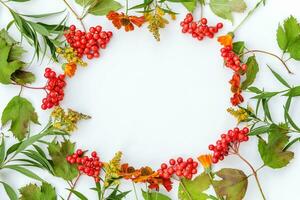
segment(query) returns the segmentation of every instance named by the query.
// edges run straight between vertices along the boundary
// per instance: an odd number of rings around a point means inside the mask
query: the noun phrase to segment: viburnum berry
[[[193,175],[194,175],[197,173],[198,163],[199,162],[195,161],[191,158],[189,158],[185,161],[184,162],[183,158],[180,157],[176,159],[178,160],[172,159],[169,160],[169,164],[163,163],[158,171],[157,171],[160,177],[164,179],[169,179],[174,175],[178,176],[180,178],[192,179]]]
[[[214,38],[214,35],[219,32],[219,30],[223,28],[223,24],[221,23],[219,23],[215,26],[208,26],[208,20],[205,18],[200,19],[198,23],[194,21],[194,18],[192,14],[190,13],[188,13],[185,18],[180,24],[182,28],[182,33],[186,33],[191,34],[193,38],[197,38],[200,41],[204,39],[205,37]]]
[[[47,92],[47,96],[42,100],[42,104],[41,107],[43,110],[50,109],[55,106],[58,106],[60,101],[62,101],[64,98],[64,88],[66,85],[65,79],[65,75],[63,74],[61,74],[57,76],[56,72],[55,72],[50,68],[46,68],[45,70],[44,77],[47,78],[47,83],[45,87],[45,89]]]
[[[234,72],[238,72],[244,74],[247,69],[247,65],[241,62],[239,55],[236,54],[233,50],[233,49],[232,45],[230,45],[223,47],[221,50],[221,55],[223,58],[225,62],[225,66],[232,69]]]
[[[66,157],[66,160],[71,164],[77,164],[77,168],[80,173],[83,173],[89,176],[94,178],[95,182],[99,182],[100,180],[100,176],[99,178],[100,172],[100,171],[103,165],[99,157],[95,151],[91,153],[91,157],[85,156],[84,157],[84,152],[80,149],[78,149],[75,153]]]
[[[214,152],[212,157],[212,161],[213,163],[217,163],[222,160],[224,159],[224,157],[230,154],[234,154],[238,153],[240,143],[245,142],[249,140],[249,135],[248,137],[249,129],[246,127],[242,128],[244,129],[234,128],[233,130],[229,130],[226,134],[222,134],[219,140],[217,140],[216,145],[210,144],[208,147],[209,150]]]
[[[107,44],[108,44],[113,34],[111,31],[103,31],[101,26],[91,27],[89,30],[89,32],[85,32],[77,29],[75,25],[71,25],[69,29],[64,35],[66,39],[66,40],[72,48],[76,51],[76,55],[80,58],[82,58],[85,54],[89,60],[90,59],[101,57],[100,56],[100,49],[105,49]]]

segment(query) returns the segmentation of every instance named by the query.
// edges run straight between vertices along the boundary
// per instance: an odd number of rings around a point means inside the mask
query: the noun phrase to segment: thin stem
[[[239,55],[240,57],[246,54],[251,53],[261,53],[269,55],[274,57],[278,59],[284,66],[288,72],[288,73],[293,74],[290,70],[286,64],[284,60],[283,60],[278,56],[277,55],[266,51],[260,50],[250,50],[248,51],[243,53]]]
[[[126,15],[128,15],[128,8],[129,4],[128,6],[128,0],[126,0]]]
[[[211,184],[215,192],[215,193],[220,200],[224,200],[224,199],[221,195],[220,197],[216,190],[215,186],[213,182],[213,176],[211,172],[208,173],[208,174],[210,181]]]
[[[79,174],[76,179],[74,183],[73,183],[71,188],[69,189],[72,190],[74,190],[78,182],[80,177],[81,177],[81,174]],[[71,191],[70,190],[69,196],[68,194],[67,200],[70,200],[73,192]]]
[[[135,184],[136,183],[132,182],[133,187],[135,196],[135,199],[138,200],[137,191],[135,185]]]
[[[248,18],[252,16],[252,15],[255,11],[264,1],[265,0],[260,0],[255,6],[252,10],[249,11],[247,15],[240,23],[233,31],[234,32],[236,32],[248,19]]]
[[[9,10],[11,10],[10,7],[8,7],[6,3],[4,1],[0,0],[0,3]]]
[[[63,1],[67,6],[73,14],[77,19],[78,20],[79,20],[84,30],[85,32],[86,30],[85,26],[83,22],[83,18],[79,16],[67,1],[68,0],[63,0]]]
[[[179,181],[182,187],[187,195],[189,200],[193,200],[189,192],[188,192],[186,187],[182,180]]]
[[[237,152],[236,151],[236,155],[242,160],[249,166],[253,173],[253,177],[254,176],[258,186],[263,199],[264,200],[266,200],[266,198],[264,194],[260,183],[257,175],[257,172],[251,164],[243,157]]]
[[[21,88],[25,87],[23,88],[33,89],[40,90],[38,89],[43,89],[43,91],[46,87],[45,86],[41,87],[34,87],[21,84],[15,83],[10,83],[13,85],[17,85],[23,87]]]

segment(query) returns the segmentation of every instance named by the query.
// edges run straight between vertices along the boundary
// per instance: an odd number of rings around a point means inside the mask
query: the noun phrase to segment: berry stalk
[[[285,62],[285,61],[275,54],[265,51],[261,50],[250,50],[248,51],[243,53],[239,55],[240,57],[246,54],[251,53],[260,53],[269,55],[274,57],[278,59],[284,66],[288,72],[288,73],[292,74],[294,73],[290,71],[292,70],[290,70]]]
[[[236,155],[249,166],[253,173],[253,177],[254,176],[258,186],[263,199],[264,200],[266,200],[266,198],[262,189],[262,187],[258,178],[257,173],[257,172],[254,168],[250,163],[249,161],[248,161],[237,152],[235,152]]]
[[[72,195],[72,190],[74,190],[81,176],[81,172],[77,177],[75,181],[72,185],[70,189],[69,196],[68,194],[67,200],[70,200]]]
[[[63,0],[63,1],[73,14],[76,18],[76,19],[80,21],[82,28],[83,26],[84,31],[86,31],[86,30],[85,26],[83,22],[83,18],[79,16],[71,6],[66,0]]]

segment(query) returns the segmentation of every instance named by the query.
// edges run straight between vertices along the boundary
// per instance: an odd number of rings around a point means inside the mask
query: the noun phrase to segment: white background
[[[230,105],[229,99],[230,95],[228,82],[232,74],[230,70],[222,67],[222,60],[219,55],[220,46],[216,41],[208,39],[202,42],[198,42],[189,35],[181,34],[179,23],[183,19],[186,12],[182,6],[174,5],[175,10],[180,13],[176,21],[172,21],[168,27],[161,31],[161,43],[156,42],[145,26],[130,33],[116,30],[109,21],[102,17],[88,16],[85,21],[87,27],[100,24],[107,30],[112,30],[114,35],[106,50],[102,51],[101,58],[90,62],[88,68],[78,70],[76,76],[68,81],[65,99],[62,104],[65,109],[69,107],[92,116],[91,120],[80,123],[79,130],[74,133],[72,140],[77,142],[77,147],[98,151],[102,160],[109,160],[118,149],[124,153],[123,162],[127,162],[137,167],[148,165],[157,169],[161,163],[178,156],[189,157],[195,157],[208,152],[207,147],[209,143],[214,143],[221,133],[235,126],[237,122],[225,111]],[[262,49],[281,54],[276,42],[276,30],[279,22],[292,14],[299,18],[299,2],[295,0],[267,1],[267,5],[259,9],[253,16],[236,34],[236,40],[245,40],[249,49]],[[265,168],[258,174],[268,200],[293,199],[298,199],[300,173],[299,144],[292,148],[296,153],[295,158],[288,167],[278,170]],[[300,84],[300,63],[290,61],[288,64],[295,75],[289,75],[278,61],[271,57],[257,55],[261,68],[256,84],[270,90],[282,89],[281,85],[276,82],[266,67],[268,63],[292,84]],[[33,14],[62,10],[66,7],[61,0],[41,1],[34,0],[29,3],[9,4],[20,13]],[[45,125],[50,112],[39,109],[44,93],[40,91],[25,90],[22,95],[31,100],[37,109],[41,123]],[[257,167],[261,166],[262,162],[257,150],[257,140],[253,138],[241,146],[242,153]],[[23,186],[33,181],[1,169],[0,180],[4,180],[16,188]],[[42,64],[36,63],[29,67],[37,76],[36,86],[41,86],[45,83],[42,74],[45,67],[50,66],[59,71],[61,66],[46,62]],[[9,99],[19,92],[19,87],[0,85],[0,92],[1,101],[0,108],[1,112]],[[215,169],[226,167],[239,168],[244,170],[246,174],[250,174],[248,167],[235,157],[227,157],[223,162],[217,165]],[[41,172],[42,177],[54,184],[61,195],[66,198],[66,185],[61,179],[55,178]],[[93,186],[91,179],[85,178],[80,181],[78,190],[84,193],[91,199],[96,199],[95,194],[88,189]],[[250,177],[246,200],[256,200],[261,199],[254,179]],[[276,121],[282,121],[282,105],[284,98],[279,98],[271,106]],[[0,26],[4,28],[11,18],[7,11],[0,5]],[[212,14],[207,6],[204,12],[210,23],[215,24],[221,20]],[[299,108],[299,102],[295,101],[292,106],[292,116],[300,123]],[[26,45],[28,52],[24,59],[29,61],[33,50]],[[226,22],[222,33],[232,30],[232,25]],[[241,20],[244,15],[235,15],[235,26]],[[11,32],[18,41],[20,37],[14,27]],[[6,198],[2,187],[0,191],[1,200]],[[176,200],[176,188],[169,194]],[[70,23],[78,24],[74,17],[70,16]],[[248,0],[249,8],[253,7],[256,2]],[[46,22],[58,22],[56,16]],[[42,128],[33,126],[32,130],[36,132]],[[72,3],[76,10],[80,12],[81,8]],[[134,199],[133,195],[127,199]]]

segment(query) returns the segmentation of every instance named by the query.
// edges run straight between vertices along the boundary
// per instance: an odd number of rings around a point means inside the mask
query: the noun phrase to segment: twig
[[[86,30],[85,26],[83,22],[83,18],[79,16],[71,6],[66,0],[63,0],[63,1],[67,6],[73,14],[77,19],[78,20],[79,20],[84,30],[85,32]]]

